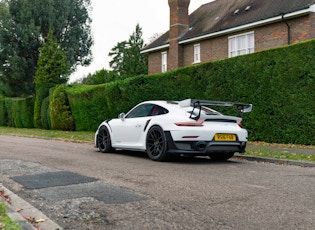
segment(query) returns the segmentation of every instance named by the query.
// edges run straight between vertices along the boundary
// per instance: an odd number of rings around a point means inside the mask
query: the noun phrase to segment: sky
[[[93,62],[87,67],[78,67],[76,72],[70,76],[70,82],[74,81],[102,69],[110,70],[109,63],[111,59],[108,54],[113,47],[119,42],[128,40],[130,35],[134,32],[137,24],[139,24],[142,29],[143,35],[142,37],[147,45],[148,44],[152,36],[157,33],[161,34],[165,32],[169,29],[169,11],[168,0],[91,0],[91,4],[92,8],[90,16],[92,20],[91,27],[94,40],[94,44],[92,48]],[[191,13],[202,5],[212,1],[210,0],[190,0],[189,13]]]

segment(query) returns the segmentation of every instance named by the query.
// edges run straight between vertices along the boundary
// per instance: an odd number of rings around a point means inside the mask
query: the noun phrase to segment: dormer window
[[[240,11],[240,9],[236,9],[233,14],[234,15],[238,15]]]
[[[251,8],[251,6],[249,4],[245,9],[245,11],[249,11]]]

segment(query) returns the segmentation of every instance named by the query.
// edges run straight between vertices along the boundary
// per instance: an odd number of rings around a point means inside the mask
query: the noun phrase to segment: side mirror
[[[124,113],[120,113],[118,117],[120,119],[123,121],[125,120],[125,118],[126,114]]]
[[[245,105],[241,111],[243,113],[247,113],[252,111],[252,104],[247,104],[249,105]]]

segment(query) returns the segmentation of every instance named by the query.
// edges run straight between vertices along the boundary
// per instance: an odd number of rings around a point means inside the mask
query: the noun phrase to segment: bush
[[[0,102],[0,115],[2,120],[1,125],[5,126],[9,126],[19,128],[33,128],[34,126],[33,122],[34,110],[34,100],[33,96],[28,98],[9,98],[1,99]]]
[[[8,117],[7,110],[5,105],[6,103],[5,104],[5,99],[0,99],[0,126],[7,126],[8,124]]]
[[[50,119],[50,100],[49,96],[47,97],[46,97],[42,103],[41,110],[41,122],[42,128],[46,129],[50,129],[51,128]]]
[[[34,103],[34,126],[37,128],[45,128],[44,125],[46,125],[42,123],[43,119],[41,116],[43,103],[45,99],[49,96],[49,89],[53,87],[53,85],[49,83],[42,84],[37,90],[36,88],[36,95]]]
[[[71,131],[75,130],[75,124],[72,115],[67,96],[65,90],[65,85],[58,85],[53,91],[50,97],[50,118],[51,128],[57,130]]]

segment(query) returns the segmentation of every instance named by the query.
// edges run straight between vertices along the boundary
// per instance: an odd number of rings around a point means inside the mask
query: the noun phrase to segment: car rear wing
[[[247,113],[252,111],[252,104],[248,104],[233,102],[214,101],[208,100],[201,100],[191,99],[187,99],[185,100],[179,101],[179,106],[182,107],[187,107],[192,106],[195,110],[195,108],[199,108],[202,106],[212,105],[215,106],[231,106],[236,107],[237,110],[243,113]]]

